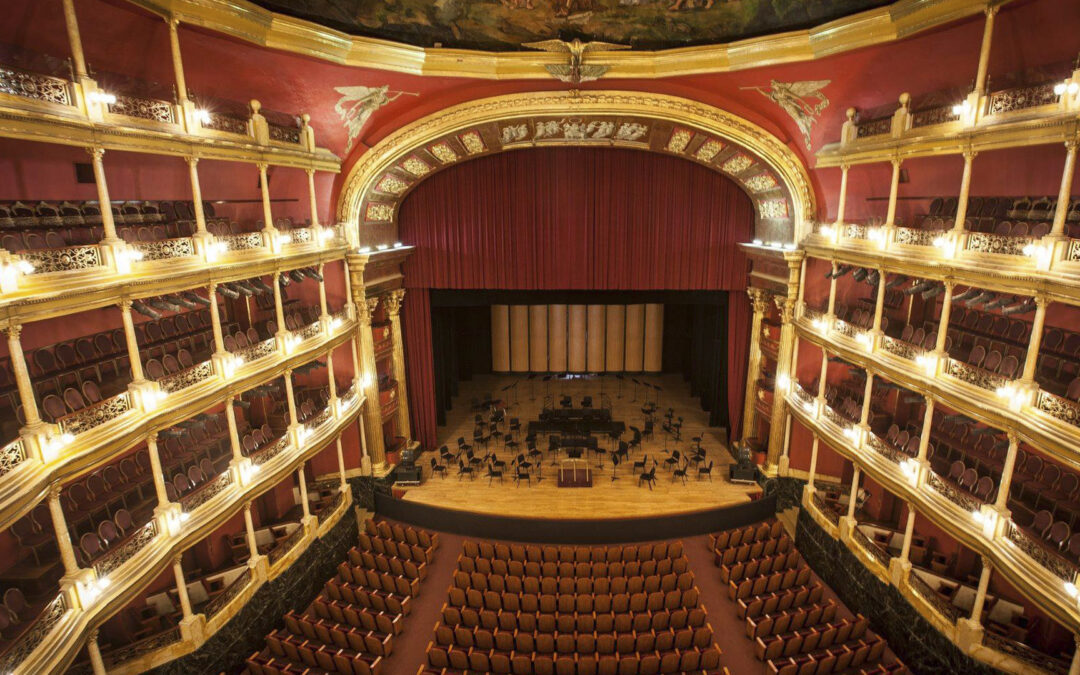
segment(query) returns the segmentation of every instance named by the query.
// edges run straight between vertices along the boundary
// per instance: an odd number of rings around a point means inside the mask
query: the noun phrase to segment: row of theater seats
[[[646,675],[680,672],[720,672],[720,652],[713,642],[713,635],[680,542],[623,546],[594,547],[546,546],[465,541],[433,641],[427,647],[428,671],[532,674],[607,674]]]
[[[426,575],[426,566],[433,557],[438,541],[437,535],[409,527],[368,520],[358,546],[349,552],[350,562],[340,563],[338,576],[328,581],[320,595],[305,612],[290,612],[284,616],[285,627],[267,635],[267,647],[247,659],[247,672],[253,675],[277,675],[281,673],[324,672],[345,675],[376,675],[382,671],[384,659],[392,654],[395,636],[401,633],[411,606],[411,598],[419,592],[420,578]],[[406,570],[413,570],[417,576],[408,578]]]
[[[721,572],[721,578],[727,580],[729,596],[735,603],[737,616],[745,620],[747,638],[753,641],[755,656],[766,663],[767,672],[786,675],[825,675],[844,672],[876,672],[907,673],[906,668],[898,661],[882,664],[887,646],[884,640],[868,630],[869,621],[863,616],[838,616],[847,612],[833,599],[823,599],[823,586],[811,578],[810,568],[799,558],[795,558],[797,566],[780,571],[774,567],[778,555],[790,561],[790,554],[798,554],[779,520],[754,525],[728,530],[710,536],[708,545]],[[756,576],[736,575],[736,566],[755,567]]]
[[[1009,236],[1025,236],[1040,237],[1048,232],[1057,207],[1057,198],[1048,196],[1040,197],[969,197],[964,226],[967,231],[992,233]],[[958,197],[940,197],[933,199],[926,214],[915,216],[912,227],[924,229],[950,229],[954,226],[958,203]],[[1080,232],[1080,201],[1074,200],[1069,203],[1066,218],[1068,236],[1077,236]]]
[[[104,237],[100,202],[92,201],[52,201],[0,203],[0,247],[10,251],[63,248],[69,246],[87,245],[99,243]],[[192,201],[130,201],[112,203],[111,209],[118,236],[130,243],[160,241],[165,239],[191,236],[196,231],[195,216]],[[217,236],[262,230],[264,222],[260,220],[250,224],[242,224],[225,217],[216,216],[213,202],[203,201],[203,210],[208,231]],[[308,225],[295,225],[292,217],[279,217],[273,222],[280,231]]]

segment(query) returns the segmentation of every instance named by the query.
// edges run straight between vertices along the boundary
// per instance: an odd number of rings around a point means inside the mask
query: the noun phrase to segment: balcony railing
[[[165,376],[157,381],[161,390],[167,393],[173,393],[194,385],[208,379],[214,375],[213,361],[205,361],[173,374]]]
[[[908,576],[908,584],[915,594],[925,601],[940,615],[953,625],[962,615],[961,610],[940,595],[916,572],[912,571]]]
[[[148,524],[142,527],[123,540],[118,546],[113,547],[101,558],[94,563],[94,569],[98,579],[102,579],[130,560],[153,541],[158,534],[157,521],[151,520]]]
[[[243,570],[241,574],[220,593],[210,600],[203,608],[203,612],[208,619],[216,615],[224,609],[233,599],[237,597],[251,584],[253,580],[250,566]]]
[[[1047,549],[1044,545],[1032,537],[1010,520],[1004,524],[1004,535],[1007,541],[1041,566],[1056,576],[1064,582],[1073,583],[1080,572],[1080,568]]]
[[[861,549],[885,569],[889,567],[890,556],[884,551],[863,532],[857,526],[852,529],[852,537],[858,544]]]
[[[249,363],[271,355],[277,352],[277,342],[275,338],[271,338],[237,350],[234,354],[244,362]]]
[[[1050,656],[1022,643],[1002,636],[990,631],[985,631],[983,635],[983,645],[1014,658],[1034,669],[1044,672],[1057,673],[1063,675],[1068,672],[1069,664]]]
[[[0,656],[0,672],[11,673],[40,645],[46,640],[63,618],[68,608],[66,596],[61,593],[48,604],[33,621],[29,628]]]
[[[941,478],[931,470],[927,475],[927,481],[928,485],[931,489],[962,509],[969,512],[973,512],[981,509],[982,503],[962,490],[950,484]]]
[[[251,250],[263,248],[264,244],[264,240],[261,232],[254,232],[250,233],[241,233],[218,236],[218,240],[224,243],[227,251],[238,251]]]
[[[194,242],[190,236],[149,242],[137,242],[131,245],[136,250],[142,254],[142,262],[180,258],[191,257],[196,254]]]
[[[31,72],[3,65],[0,69],[0,93],[13,95],[57,104],[71,106],[73,99],[71,82],[65,79]]]
[[[226,470],[180,499],[181,508],[184,513],[192,512],[218,495],[229,488],[233,482],[233,475],[231,471]]]
[[[82,245],[51,249],[44,249],[24,250],[19,253],[19,258],[29,263],[33,266],[32,274],[37,275],[58,272],[66,272],[91,270],[102,266],[102,259],[99,246],[94,245]]]
[[[271,566],[286,556],[305,536],[305,531],[302,524],[298,526],[267,555]]]
[[[180,642],[182,638],[179,626],[167,630],[148,637],[102,655],[107,665],[115,667],[156,651],[170,645]]]
[[[822,515],[830,522],[834,525],[839,525],[839,514],[832,509],[819,492],[816,491],[812,493],[812,502],[819,512]]]
[[[117,419],[133,410],[133,406],[130,392],[124,392],[110,398],[102,400],[98,403],[60,418],[58,422],[61,429],[64,433],[75,435],[80,434]]]
[[[24,443],[20,437],[0,448],[0,476],[8,473],[18,467],[26,458],[26,453]]]
[[[108,111],[112,114],[153,121],[168,124],[176,124],[176,119],[173,104],[169,101],[125,95],[116,95],[116,102],[108,104]]]

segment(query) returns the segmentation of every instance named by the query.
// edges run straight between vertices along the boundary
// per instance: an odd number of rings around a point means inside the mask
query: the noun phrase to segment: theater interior
[[[0,650],[0,673],[305,675],[1022,674],[1080,675],[1080,142],[1080,3],[1067,0],[191,0],[4,0],[0,20]]]

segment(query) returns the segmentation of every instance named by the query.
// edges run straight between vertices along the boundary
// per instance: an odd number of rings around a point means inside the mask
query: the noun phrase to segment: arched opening
[[[755,220],[754,203],[738,184],[719,173],[680,158],[617,148],[547,147],[498,154],[463,163],[423,182],[403,200],[398,216],[399,239],[417,248],[403,269],[409,296],[404,304],[407,375],[415,438],[428,448],[435,444],[438,426],[459,377],[492,372],[490,305],[632,305],[650,302],[668,307],[660,372],[683,374],[713,426],[730,427],[740,420],[750,312],[745,294],[747,263],[736,244],[751,238]],[[574,371],[565,365],[552,363],[528,372]]]

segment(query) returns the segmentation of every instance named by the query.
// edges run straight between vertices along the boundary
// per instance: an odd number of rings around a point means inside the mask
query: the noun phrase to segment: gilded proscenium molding
[[[960,508],[934,490],[913,482],[901,468],[868,448],[855,448],[839,428],[808,411],[793,394],[788,394],[788,406],[793,417],[813,432],[834,451],[850,460],[882,487],[910,504],[922,516],[941,526],[956,541],[991,560],[996,569],[1002,570],[1021,593],[1073,632],[1080,630],[1080,612],[1075,601],[1066,593],[1062,580],[1009,543],[1004,536],[1004,521],[998,519],[992,536],[987,536],[986,530],[975,521],[971,513]]]
[[[256,163],[337,173],[341,170],[341,160],[328,150],[320,148],[313,154],[298,146],[294,149],[278,145],[260,145],[252,138],[240,140],[218,136],[188,134],[173,125],[163,124],[156,128],[149,124],[133,125],[89,120],[77,107],[42,102],[13,95],[0,94],[0,137],[55,144],[181,157],[196,156],[203,159]]]
[[[889,241],[884,249],[865,240],[842,237],[839,244],[833,244],[821,234],[809,234],[800,244],[809,256],[843,264],[876,269],[884,268],[891,274],[900,274],[921,279],[948,280],[993,291],[1023,296],[1042,295],[1053,301],[1080,306],[1080,262],[1057,259],[1051,260],[1049,269],[1039,270],[1035,258],[1026,256],[981,254],[964,251],[950,259],[944,256],[938,248],[931,246],[911,246]],[[932,236],[942,235],[942,231],[932,231]]]
[[[36,279],[34,274],[23,278],[16,292],[0,295],[0,327],[9,323],[27,323],[114,305],[118,296],[137,299],[191,290],[206,289],[209,285],[243,280],[343,260],[347,249],[343,243],[329,243],[323,248],[291,245],[276,254],[266,247],[235,254],[225,254],[220,261],[210,263],[194,257],[187,261],[173,260],[168,265],[149,268],[139,263],[131,274],[118,274],[105,266],[91,271],[48,274]]]
[[[299,466],[326,448],[350,425],[355,422],[364,401],[358,397],[333,424],[318,429],[306,440],[304,450],[297,452],[283,452],[261,465],[256,479],[241,486],[236,483],[206,503],[214,507],[197,509],[185,523],[181,535],[159,536],[110,576],[110,583],[89,608],[69,610],[62,620],[20,666],[20,671],[29,673],[62,672],[78,654],[84,636],[122,609],[171,565],[174,557],[196,544],[242,510],[244,503],[256,498],[293,474]]]
[[[1080,428],[1067,426],[1028,406],[1015,411],[1009,408],[1005,399],[997,396],[995,392],[984,390],[951,377],[929,375],[914,362],[891,354],[883,350],[867,351],[865,346],[835,331],[823,336],[805,317],[795,323],[798,337],[853,365],[867,370],[909,390],[931,398],[972,419],[1001,430],[1014,434],[1022,441],[1035,447],[1066,465],[1080,471]]]
[[[799,157],[784,143],[761,127],[721,109],[684,98],[644,92],[616,91],[591,91],[574,94],[567,92],[531,92],[493,97],[459,104],[415,121],[394,132],[367,151],[348,172],[338,207],[339,221],[353,223],[366,222],[364,210],[369,198],[376,194],[377,181],[391,168],[406,161],[410,155],[449,134],[463,132],[475,126],[492,122],[504,122],[554,115],[568,117],[587,114],[636,117],[680,125],[688,130],[702,132],[741,146],[757,156],[761,164],[771,169],[790,196],[791,207],[788,216],[794,224],[795,241],[801,237],[803,223],[816,212],[816,200],[806,168]],[[396,218],[396,202],[390,202],[395,210],[389,220]],[[375,202],[390,201],[380,197]]]
[[[162,15],[255,44],[341,64],[420,75],[502,79],[549,79],[545,66],[562,62],[557,55],[516,52],[503,53],[441,48],[422,48],[384,40],[350,35],[312,22],[281,15],[242,0],[128,0],[134,4]],[[890,5],[854,14],[807,30],[792,31],[721,44],[656,51],[613,52],[597,54],[593,62],[610,68],[609,78],[661,78],[702,73],[725,72],[817,59],[901,39],[961,19],[982,14],[989,3],[985,0],[899,0]]]
[[[224,383],[216,376],[170,395],[164,404],[151,413],[131,412],[121,428],[108,424],[75,436],[71,444],[63,448],[60,459],[44,464],[29,456],[15,469],[0,478],[0,529],[6,528],[29,511],[46,496],[50,484],[56,481],[67,481],[114,460],[123,453],[146,439],[150,433],[166,428],[200,413],[219,402],[280,377],[285,371],[324,357],[327,352],[349,341],[357,329],[357,322],[345,320],[330,336],[320,334],[319,339],[302,341],[293,353],[255,361],[253,371],[248,365],[238,368],[235,375]]]

